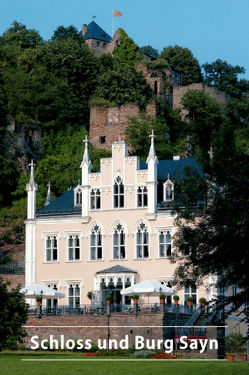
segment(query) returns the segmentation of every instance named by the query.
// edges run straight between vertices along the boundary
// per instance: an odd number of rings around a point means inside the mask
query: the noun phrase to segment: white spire
[[[29,165],[31,168],[31,170],[29,182],[30,183],[26,184],[26,190],[28,194],[27,215],[27,219],[33,219],[35,218],[36,206],[36,191],[38,191],[38,187],[34,179],[34,167],[35,165],[32,158],[30,165],[29,163]]]
[[[34,167],[36,164],[35,165],[32,158],[30,165],[29,163],[29,165],[31,168],[30,178],[29,183],[31,186],[35,185],[34,176]]]
[[[156,156],[155,148],[154,143],[154,139],[155,137],[153,129],[152,130],[151,136],[150,134],[149,137],[151,138],[151,142],[149,154],[147,159],[146,162],[148,164],[150,158],[153,158],[151,159],[156,160],[157,157]]]
[[[86,134],[84,141],[83,139],[83,143],[85,143],[85,148],[83,158],[81,165],[81,167],[86,163],[87,165],[91,165],[89,164],[91,163],[88,151],[88,142],[89,142]]]
[[[47,186],[48,186],[48,188],[46,200],[44,204],[45,207],[49,205],[51,202],[51,186],[50,181]]]

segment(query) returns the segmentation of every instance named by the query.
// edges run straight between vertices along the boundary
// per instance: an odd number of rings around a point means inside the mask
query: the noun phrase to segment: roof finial
[[[88,147],[88,143],[89,141],[87,136],[86,134],[84,141],[83,139],[83,143],[85,143],[85,148],[84,152],[83,161],[89,161]]]
[[[34,167],[36,164],[35,165],[32,158],[30,165],[29,163],[30,168],[31,166],[31,170],[29,184],[35,184],[34,177]]]
[[[45,207],[49,205],[51,202],[51,186],[50,181],[47,186],[48,186],[48,188],[46,200],[44,204]]]
[[[154,141],[155,135],[154,136],[154,131],[152,128],[152,131],[150,135],[148,136],[151,138],[151,142],[149,154],[148,158],[151,158],[149,157],[155,158],[156,156],[156,154],[154,145]]]
[[[170,179],[169,174],[168,172],[168,181]]]
[[[93,22],[94,20],[96,17],[97,16],[92,16]]]

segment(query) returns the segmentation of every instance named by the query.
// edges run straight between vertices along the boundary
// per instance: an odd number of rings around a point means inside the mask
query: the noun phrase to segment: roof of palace
[[[191,167],[195,169],[199,175],[203,175],[203,173],[195,158],[181,158],[178,160],[159,160],[158,169],[158,180],[166,181],[169,175],[169,178],[174,180],[180,176],[184,176],[184,167]],[[48,205],[37,212],[37,216],[64,215],[80,215],[81,211],[81,206],[74,206],[74,188],[71,188],[66,192]],[[146,170],[147,166],[146,162],[140,162],[140,170]]]
[[[131,269],[123,266],[117,265],[111,267],[97,272],[97,274],[110,273],[137,273],[137,271]]]
[[[89,39],[95,39],[110,43],[111,39],[112,39],[109,34],[108,34],[99,26],[93,21],[87,26],[87,32],[83,37],[84,40]]]

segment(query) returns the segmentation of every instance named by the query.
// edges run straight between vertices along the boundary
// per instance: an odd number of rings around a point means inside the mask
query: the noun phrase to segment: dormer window
[[[79,187],[78,185],[74,191],[74,205],[77,206],[81,206],[82,204],[82,190],[80,186]]]
[[[164,201],[173,201],[174,199],[174,183],[169,179],[169,175],[168,178],[166,182],[164,184]]]

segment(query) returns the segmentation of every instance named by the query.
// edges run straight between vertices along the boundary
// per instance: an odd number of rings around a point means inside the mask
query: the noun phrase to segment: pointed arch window
[[[95,225],[92,230],[91,232],[90,241],[90,256],[91,260],[102,260],[102,236],[100,227],[97,225]]]
[[[114,184],[114,190],[113,188],[114,196],[114,208],[123,208],[124,206],[124,187],[123,182],[120,176],[118,176],[115,181]]]
[[[79,187],[77,187],[74,191],[74,204],[75,206],[79,206],[82,205],[82,189]]]
[[[101,194],[99,189],[92,189],[90,192],[90,208],[93,209],[100,209],[101,203]]]
[[[169,178],[169,176],[167,180],[164,184],[164,201],[173,201],[174,199],[174,184]]]
[[[149,257],[149,241],[148,230],[147,226],[143,223],[141,223],[138,228],[137,230],[136,237],[136,246],[137,258],[141,258],[144,259]]]
[[[171,245],[171,235],[170,231],[160,231],[159,236],[159,257],[162,258],[166,258],[171,256],[171,250],[172,252]]]
[[[139,186],[137,189],[137,206],[140,207],[147,207],[148,198],[148,194],[147,187],[145,186]]]
[[[113,237],[113,259],[125,259],[126,254],[125,247],[125,235],[123,226],[119,223],[115,228],[114,230]]]

